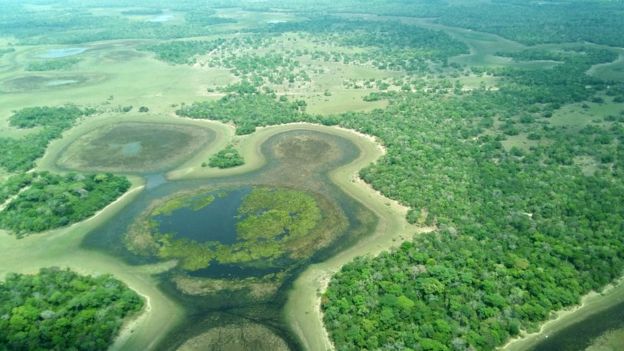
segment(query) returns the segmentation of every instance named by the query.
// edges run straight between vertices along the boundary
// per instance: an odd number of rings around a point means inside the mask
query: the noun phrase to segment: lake
[[[238,210],[245,196],[251,191],[251,187],[244,187],[224,192],[222,191],[215,191],[208,195],[214,196],[214,200],[208,205],[200,209],[194,209],[187,207],[183,207],[173,211],[170,215],[159,215],[154,218],[158,224],[158,231],[162,233],[173,233],[175,238],[185,238],[201,243],[209,241],[217,241],[223,244],[231,244],[236,242],[236,227]]]

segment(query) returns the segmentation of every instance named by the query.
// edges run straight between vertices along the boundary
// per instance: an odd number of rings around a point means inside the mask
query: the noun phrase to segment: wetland
[[[347,138],[301,127],[283,132],[275,132],[257,147],[264,161],[262,166],[254,170],[224,177],[215,176],[191,179],[166,180],[155,186],[143,189],[122,212],[87,235],[83,244],[85,249],[101,251],[121,258],[131,265],[175,264],[174,268],[158,275],[161,288],[185,309],[185,319],[168,334],[165,348],[190,347],[197,338],[221,347],[236,347],[226,343],[222,336],[235,331],[248,335],[258,350],[287,345],[292,351],[302,348],[284,317],[283,309],[294,279],[311,264],[325,260],[371,234],[379,219],[368,208],[344,192],[330,177],[330,172],[360,159],[362,150]],[[89,150],[90,146],[85,138],[80,150]],[[123,124],[112,124],[111,129],[127,127]],[[130,162],[123,165],[135,171],[134,164]],[[136,141],[140,133],[124,140]],[[88,138],[95,144],[100,138]],[[63,152],[73,152],[72,145]]]
[[[0,228],[0,279],[16,282],[14,274],[28,275],[27,281],[53,267],[96,278],[108,274],[126,285],[112,297],[136,293],[144,307],[115,321],[124,327],[99,341],[97,349],[126,350],[354,350],[401,349],[424,350],[621,350],[623,285],[605,289],[624,273],[622,147],[624,143],[623,10],[620,3],[602,1],[526,3],[515,1],[336,1],[324,3],[240,0],[210,3],[193,0],[144,2],[7,1],[0,15]],[[34,348],[29,329],[41,324],[66,325],[53,308],[38,314],[28,307],[41,293],[0,315],[0,326],[21,349]],[[66,291],[79,316],[71,320],[80,332],[112,321],[84,308],[79,284]],[[52,306],[57,295],[45,293],[46,304]],[[0,349],[12,347],[0,336]]]

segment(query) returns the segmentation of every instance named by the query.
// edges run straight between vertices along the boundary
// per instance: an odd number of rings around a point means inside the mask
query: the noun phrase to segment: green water
[[[203,211],[192,213],[185,210],[175,213],[176,223],[160,222],[161,228],[179,232],[197,241],[206,240],[230,241],[235,218],[231,218],[242,194],[252,186],[286,187],[313,193],[326,199],[343,212],[347,222],[346,228],[336,236],[330,244],[303,259],[284,262],[280,268],[243,267],[232,265],[212,265],[208,268],[190,274],[177,269],[160,275],[160,288],[187,309],[187,319],[173,331],[158,349],[175,349],[187,340],[215,327],[252,322],[262,324],[286,341],[292,351],[302,349],[283,318],[282,311],[288,289],[297,275],[311,263],[323,261],[371,233],[377,222],[377,218],[361,204],[343,193],[341,189],[331,182],[328,175],[329,171],[354,160],[359,156],[359,149],[348,140],[335,136],[321,133],[301,130],[286,132],[273,136],[262,145],[261,150],[267,158],[267,164],[260,169],[246,174],[231,177],[178,181],[167,181],[157,174],[146,175],[149,184],[144,191],[118,215],[88,235],[83,245],[91,249],[101,250],[117,256],[134,265],[157,261],[153,258],[133,255],[124,247],[123,238],[129,227],[155,201],[183,191],[206,189],[213,191],[225,190],[228,194],[220,203],[218,198]],[[233,278],[259,277],[272,273],[280,273],[283,277],[275,293],[260,299],[256,298],[246,289],[233,291],[225,290],[200,296],[188,295],[178,290],[172,280],[177,274],[215,278]],[[183,231],[180,222],[189,222]]]

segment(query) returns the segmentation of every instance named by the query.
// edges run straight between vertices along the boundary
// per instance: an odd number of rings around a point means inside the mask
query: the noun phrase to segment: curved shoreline
[[[43,157],[37,161],[37,170],[45,170],[53,172],[64,173],[71,171],[81,171],[77,169],[66,169],[58,164],[64,152],[75,142],[83,136],[93,132],[100,128],[110,127],[122,123],[142,123],[149,124],[193,126],[208,129],[214,132],[215,136],[213,140],[195,153],[175,163],[170,169],[152,172],[141,172],[121,171],[112,173],[120,175],[143,176],[149,173],[160,173],[175,172],[208,159],[209,156],[218,151],[226,145],[234,134],[233,128],[220,122],[177,117],[173,118],[169,115],[155,114],[149,114],[143,115],[108,112],[81,120],[73,127],[63,133],[62,137],[54,140],[49,144]]]
[[[146,297],[151,308],[140,312],[130,322],[137,328],[120,339],[116,338],[112,346],[117,350],[153,349],[160,340],[165,336],[165,332],[173,327],[183,317],[183,312],[179,306],[158,289],[157,282],[151,275],[171,268],[166,265],[130,266],[116,258],[107,254],[82,248],[81,244],[83,237],[94,228],[112,218],[139,194],[144,185],[140,179],[133,177],[131,189],[86,220],[69,226],[42,233],[32,235],[19,239],[4,232],[0,236],[0,249],[4,253],[0,259],[0,278],[9,272],[31,274],[36,273],[40,268],[54,266],[71,269],[79,274],[88,275],[110,274],[122,281],[131,289]]]
[[[550,335],[559,332],[572,325],[596,313],[603,311],[624,300],[624,277],[609,285],[600,293],[593,291],[583,296],[579,305],[576,305],[567,309],[555,311],[553,313],[553,318],[542,323],[537,331],[532,333],[528,333],[510,340],[504,345],[498,348],[499,350],[510,351],[519,351],[526,350],[537,345]]]
[[[334,349],[323,323],[320,305],[320,295],[327,287],[332,275],[339,271],[341,267],[359,256],[368,255],[374,256],[399,245],[414,234],[433,231],[434,228],[421,228],[408,224],[405,218],[408,208],[386,197],[356,176],[359,170],[376,161],[386,153],[385,148],[372,136],[338,126],[327,126],[303,122],[291,123],[258,128],[253,134],[242,136],[234,136],[233,140],[239,143],[239,148],[246,162],[243,166],[223,170],[193,166],[173,171],[168,174],[169,179],[192,179],[229,176],[246,173],[260,168],[267,162],[259,148],[272,136],[290,131],[303,130],[319,132],[345,138],[354,144],[360,151],[360,155],[353,161],[330,172],[330,180],[348,195],[375,213],[380,220],[373,234],[361,239],[351,247],[323,262],[311,265],[296,279],[290,292],[284,310],[284,315],[292,330],[297,336],[306,350],[325,350]]]

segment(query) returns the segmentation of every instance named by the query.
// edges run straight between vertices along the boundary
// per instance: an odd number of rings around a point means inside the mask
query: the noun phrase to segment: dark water
[[[174,211],[169,215],[161,215],[154,218],[159,223],[158,232],[163,233],[171,233],[178,238],[187,238],[202,243],[209,241],[217,241],[225,245],[236,243],[236,229],[238,210],[245,196],[251,191],[251,187],[244,187],[225,192],[225,196],[220,196],[224,192],[216,191],[209,194],[215,197],[213,202],[203,208],[196,210],[187,207],[183,207]],[[207,196],[207,194],[201,196]]]
[[[203,211],[181,210],[175,213],[176,223],[161,223],[161,230],[170,229],[195,240],[232,240],[234,236],[218,236],[225,232],[232,233],[235,223],[234,214],[240,203],[240,198],[253,186],[273,186],[288,187],[313,193],[326,199],[343,212],[348,226],[326,247],[318,251],[308,258],[284,263],[280,268],[246,267],[215,264],[204,270],[185,273],[189,275],[214,278],[242,278],[262,276],[268,273],[282,272],[286,276],[275,294],[261,300],[251,297],[248,291],[224,291],[204,296],[185,295],[177,289],[170,278],[180,271],[168,272],[160,275],[160,289],[187,309],[187,319],[172,332],[158,349],[174,350],[185,341],[204,332],[209,328],[239,322],[260,323],[268,327],[285,340],[292,350],[302,350],[301,346],[285,322],[282,311],[290,286],[299,273],[312,263],[323,261],[350,246],[372,232],[377,222],[375,215],[332,183],[329,177],[330,171],[359,157],[359,149],[348,140],[327,134],[302,130],[286,132],[273,136],[262,145],[261,150],[267,159],[267,164],[257,171],[231,177],[176,181],[167,181],[156,175],[145,175],[149,180],[148,185],[136,198],[113,218],[86,236],[83,246],[115,255],[132,264],[143,264],[157,262],[154,258],[139,257],[127,251],[123,243],[123,237],[129,227],[154,201],[182,191],[195,190],[231,192],[223,199],[218,198]],[[181,230],[183,222],[190,222],[187,229]],[[309,140],[323,141],[318,143]]]
[[[585,319],[566,328],[546,338],[539,344],[530,350],[537,351],[581,351],[589,347],[594,339],[613,329],[620,329],[624,328],[624,301],[603,311],[590,316]],[[621,350],[624,350],[624,345],[622,345]]]

